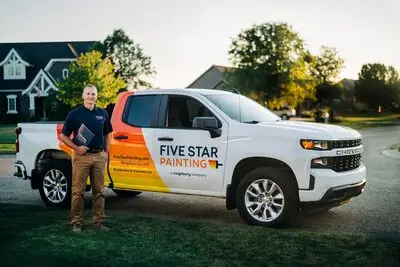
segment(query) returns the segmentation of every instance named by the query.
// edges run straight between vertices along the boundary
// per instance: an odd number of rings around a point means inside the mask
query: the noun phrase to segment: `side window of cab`
[[[188,96],[182,95],[168,95],[164,97],[162,107],[162,113],[160,111],[159,126],[164,128],[193,129],[193,122],[195,117],[213,117],[218,119],[206,106],[196,99]]]
[[[157,119],[161,97],[160,95],[133,95],[128,98],[126,103],[123,115],[123,122],[131,126],[143,128],[153,127],[157,127]]]

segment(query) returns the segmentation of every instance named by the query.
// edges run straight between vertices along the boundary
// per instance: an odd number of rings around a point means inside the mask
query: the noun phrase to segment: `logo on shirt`
[[[96,119],[99,120],[103,120],[104,117],[102,116],[96,116]]]

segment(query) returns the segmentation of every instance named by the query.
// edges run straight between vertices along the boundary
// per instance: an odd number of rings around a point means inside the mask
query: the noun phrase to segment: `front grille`
[[[329,158],[329,163],[330,169],[335,170],[333,171],[339,172],[348,171],[356,169],[361,165],[361,161],[362,155],[360,154],[356,154],[358,155],[343,156],[333,157]]]
[[[348,140],[332,141],[332,148],[334,149],[345,148],[354,147],[358,146],[362,144],[362,140],[360,139],[355,139],[353,140]]]

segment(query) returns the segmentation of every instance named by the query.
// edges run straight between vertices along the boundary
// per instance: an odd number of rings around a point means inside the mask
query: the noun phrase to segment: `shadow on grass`
[[[168,265],[175,266],[179,265],[228,266],[277,265],[299,265],[306,264],[329,265],[396,265],[400,260],[400,240],[360,234],[323,234],[297,230],[274,230],[265,228],[211,223],[203,223],[153,218],[118,211],[109,213],[107,220],[112,228],[111,232],[97,232],[88,227],[80,234],[73,233],[67,223],[69,213],[64,210],[50,210],[43,207],[0,204],[0,223],[1,227],[0,232],[2,260],[2,266],[27,265],[31,266],[64,265],[119,266],[123,265],[164,266]],[[85,210],[85,216],[89,216],[91,211]]]

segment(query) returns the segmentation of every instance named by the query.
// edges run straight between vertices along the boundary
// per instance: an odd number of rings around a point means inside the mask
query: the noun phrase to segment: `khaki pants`
[[[83,225],[83,220],[84,196],[86,189],[86,184],[88,176],[90,176],[90,183],[92,188],[93,200],[92,209],[93,219],[93,223],[104,223],[104,174],[108,155],[105,151],[96,154],[86,153],[85,155],[81,155],[74,153],[72,157],[72,190],[71,213],[71,224],[79,224]]]

